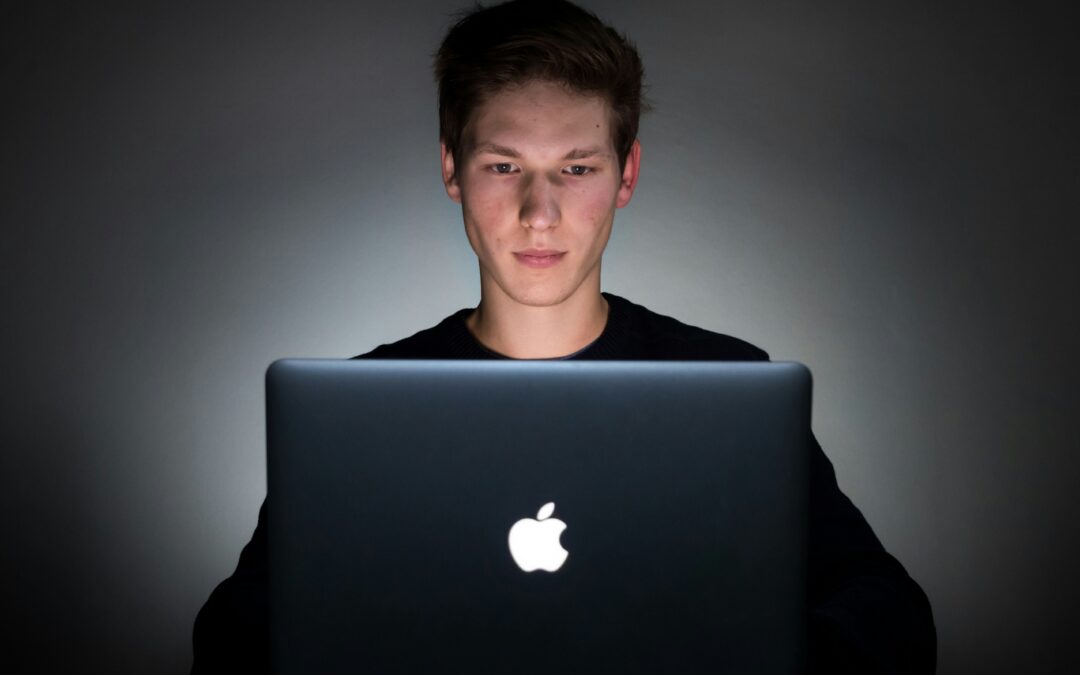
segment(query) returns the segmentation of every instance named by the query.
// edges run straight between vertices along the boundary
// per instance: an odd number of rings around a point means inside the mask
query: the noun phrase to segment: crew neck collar
[[[577,351],[564,356],[535,359],[515,359],[490,349],[481,343],[468,328],[466,319],[476,308],[466,308],[458,311],[452,318],[453,329],[455,334],[453,339],[454,349],[463,358],[508,360],[559,361],[610,357],[609,352],[614,353],[620,333],[625,323],[625,299],[602,291],[602,295],[608,304],[608,315],[604,328],[596,339]]]

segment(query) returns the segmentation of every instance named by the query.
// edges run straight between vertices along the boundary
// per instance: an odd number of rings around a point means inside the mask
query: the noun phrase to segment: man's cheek
[[[600,229],[606,225],[607,221],[611,218],[613,211],[613,201],[606,195],[602,195],[593,198],[584,206],[583,213],[584,220],[594,229]]]
[[[475,204],[474,216],[482,229],[492,231],[505,228],[507,224],[516,222],[518,212],[512,201],[506,195],[493,192],[479,196]]]

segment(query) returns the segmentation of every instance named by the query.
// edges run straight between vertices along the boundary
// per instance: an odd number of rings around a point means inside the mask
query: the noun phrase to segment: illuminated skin
[[[479,263],[481,279],[481,304],[466,320],[471,331],[486,346],[513,358],[548,358],[569,354],[587,345],[603,331],[608,307],[600,292],[601,258],[611,232],[615,210],[629,204],[637,181],[641,149],[636,140],[622,170],[612,141],[609,105],[600,97],[580,95],[554,83],[538,81],[498,92],[475,111],[463,136],[468,139],[459,162],[442,145],[442,172],[448,196],[461,205],[466,232]],[[526,255],[543,251],[556,252],[555,256]]]

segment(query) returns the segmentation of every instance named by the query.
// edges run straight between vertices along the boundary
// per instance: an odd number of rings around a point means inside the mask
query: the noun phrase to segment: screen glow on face
[[[559,304],[578,292],[599,292],[600,261],[611,232],[615,209],[628,203],[634,184],[627,186],[612,139],[610,106],[601,97],[580,95],[550,82],[535,82],[496,93],[475,111],[467,130],[468,143],[460,161],[444,157],[444,176],[450,196],[462,204],[466,233],[479,260],[483,293],[499,293],[516,302],[537,307]],[[631,170],[636,180],[636,160]]]

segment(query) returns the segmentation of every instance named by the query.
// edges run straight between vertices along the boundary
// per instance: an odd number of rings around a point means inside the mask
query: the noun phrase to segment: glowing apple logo
[[[550,518],[556,505],[552,502],[544,504],[539,510],[536,519],[527,518],[517,521],[509,531],[509,547],[513,559],[523,571],[530,572],[540,569],[550,572],[558,570],[564,563],[569,553],[559,543],[560,534],[567,528],[565,522],[555,518]]]

